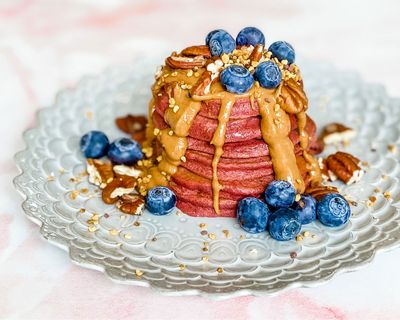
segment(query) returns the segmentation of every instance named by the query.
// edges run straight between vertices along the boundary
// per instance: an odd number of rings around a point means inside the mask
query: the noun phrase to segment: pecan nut
[[[123,212],[127,214],[137,215],[141,215],[144,209],[145,202],[144,197],[138,194],[126,194],[121,197],[117,203],[117,208]]]
[[[206,59],[202,56],[189,57],[177,56],[171,56],[166,59],[166,64],[170,67],[176,69],[191,69],[195,67],[201,67],[205,65],[206,63]]]
[[[302,88],[302,84],[297,82],[293,79],[289,79],[283,83],[280,97],[278,101],[280,105],[285,105],[285,109],[288,113],[295,114],[307,109],[308,104],[308,100]]]
[[[98,186],[101,188],[105,188],[107,184],[111,182],[113,180],[114,176],[113,167],[111,162],[105,162],[101,160],[95,159],[87,159],[87,170],[89,177],[89,182]]]
[[[115,165],[113,168],[114,171],[116,175],[123,176],[128,176],[136,178],[138,178],[142,172],[143,171],[139,170],[132,166],[122,165]]]
[[[353,138],[356,134],[356,132],[352,129],[342,124],[338,123],[331,123],[327,125],[326,125],[323,130],[320,136],[319,135],[319,140],[323,142],[325,144],[333,144],[337,143],[346,142]]]
[[[146,128],[147,121],[147,117],[143,115],[135,116],[130,114],[126,116],[118,118],[115,121],[118,128],[124,132],[130,134],[136,134],[136,133],[144,131]]]
[[[326,160],[327,167],[329,171],[335,177],[339,179],[349,185],[356,182],[360,180],[364,173],[364,170],[359,166],[360,160],[348,153],[342,152],[337,152],[334,154],[329,156]]]
[[[254,48],[249,58],[250,60],[250,62],[259,62],[261,59],[263,55],[264,47],[262,44],[257,44]]]
[[[116,176],[103,190],[102,194],[102,198],[105,203],[110,204],[116,203],[121,196],[135,192],[135,188],[137,183],[137,179],[133,177],[127,176]]]
[[[339,193],[337,188],[333,186],[320,185],[318,186],[311,187],[306,190],[306,193],[312,196],[317,200],[319,200],[324,196],[328,194],[337,193]]]
[[[208,46],[206,45],[198,45],[196,46],[192,46],[188,47],[183,50],[182,49],[181,55],[186,56],[192,57],[195,56],[202,56],[206,58],[211,58],[211,54]]]
[[[197,82],[193,87],[191,91],[191,95],[194,96],[199,96],[203,95],[207,93],[207,90],[211,84],[212,80],[212,73],[209,71],[204,71]]]

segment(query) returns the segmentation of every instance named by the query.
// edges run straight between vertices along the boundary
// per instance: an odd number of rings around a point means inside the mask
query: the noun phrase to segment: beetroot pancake
[[[306,114],[308,101],[303,88],[303,82],[298,67],[294,64],[271,57],[271,53],[262,46],[253,53],[254,47],[240,46],[223,57],[213,56],[203,47],[194,46],[168,57],[152,88],[153,97],[149,105],[149,120],[143,150],[147,157],[142,162],[143,174],[139,182],[139,192],[144,195],[150,188],[160,185],[170,187],[176,194],[178,208],[188,215],[208,217],[235,217],[238,201],[246,196],[260,197],[269,183],[275,179],[290,181],[298,193],[302,195],[307,185],[318,185],[321,180],[318,163],[313,155],[322,150],[316,136],[316,124]],[[242,86],[244,82],[237,82],[233,87],[225,83],[226,79],[220,73],[232,67],[233,63],[247,74],[250,86],[243,90],[235,91],[235,85]],[[273,84],[260,81],[253,76],[254,69],[262,63],[275,64],[280,75]]]

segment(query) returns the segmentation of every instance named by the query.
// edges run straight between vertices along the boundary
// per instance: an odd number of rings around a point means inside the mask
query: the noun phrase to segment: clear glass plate
[[[168,216],[158,217],[145,212],[141,217],[125,215],[112,206],[103,203],[96,187],[92,186],[82,174],[85,170],[85,161],[79,152],[78,143],[82,134],[93,129],[104,130],[112,140],[123,135],[114,125],[114,118],[130,113],[146,114],[155,65],[154,60],[150,59],[127,66],[111,68],[97,77],[86,77],[73,89],[60,92],[53,106],[39,111],[37,127],[24,133],[27,148],[16,155],[16,162],[22,173],[14,180],[16,188],[26,197],[22,207],[27,216],[39,225],[41,234],[52,243],[68,251],[72,260],[82,266],[104,271],[111,279],[124,283],[147,286],[170,295],[201,295],[219,299],[237,296],[273,294],[288,288],[317,285],[327,281],[338,273],[356,269],[370,262],[378,251],[396,247],[400,244],[399,185],[399,152],[388,148],[389,143],[399,146],[400,100],[388,97],[382,86],[364,83],[355,73],[339,72],[328,64],[301,63],[310,105],[310,113],[320,128],[327,123],[337,121],[352,127],[359,133],[346,150],[368,163],[367,173],[359,183],[350,186],[336,185],[359,204],[352,208],[352,217],[347,225],[337,228],[325,227],[317,222],[303,227],[303,231],[308,231],[315,236],[304,237],[303,241],[276,242],[266,233],[252,235],[241,230],[234,218],[192,218],[176,210]],[[95,212],[99,216],[97,231],[89,232],[88,222]],[[373,195],[378,199],[373,206],[367,206],[367,199]],[[324,153],[330,153],[335,150],[329,147]]]

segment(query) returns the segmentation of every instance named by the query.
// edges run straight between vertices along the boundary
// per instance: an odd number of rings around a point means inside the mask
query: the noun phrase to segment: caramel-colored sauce
[[[294,146],[289,137],[289,135],[291,128],[289,115],[285,111],[276,101],[273,91],[259,88],[257,93],[257,101],[259,106],[261,117],[261,130],[263,139],[268,145],[276,180],[285,180],[292,183],[298,193],[304,192],[305,186],[301,174],[297,165],[294,150]]]
[[[205,68],[196,69],[197,75],[187,70],[175,69],[165,66],[153,87],[153,98],[149,104],[149,122],[146,132],[146,141],[143,147],[152,147],[156,138],[162,149],[162,155],[157,159],[158,164],[154,162],[146,167],[139,183],[140,189],[143,192],[157,185],[167,186],[171,177],[176,173],[182,161],[186,161],[185,154],[188,146],[187,139],[191,125],[201,109],[202,101],[211,100],[220,100],[221,104],[218,116],[218,124],[210,143],[216,147],[212,161],[212,181],[213,203],[216,214],[220,214],[219,201],[219,195],[223,187],[218,178],[218,164],[223,153],[223,148],[230,115],[237,98],[248,97],[253,111],[255,108],[254,104],[258,103],[261,119],[261,130],[263,139],[268,145],[275,175],[275,179],[290,181],[299,193],[304,193],[305,183],[298,168],[293,144],[289,137],[291,126],[289,114],[296,114],[300,139],[300,143],[307,166],[312,185],[319,183],[321,179],[319,167],[315,158],[307,152],[309,137],[305,130],[306,118],[307,99],[301,85],[292,79],[283,81],[277,89],[269,89],[261,88],[256,81],[252,89],[241,96],[226,92],[219,81],[212,81],[208,94],[190,96],[190,89],[195,85]],[[162,130],[155,128],[152,119],[156,97],[161,94],[162,88],[168,95],[170,104],[164,114],[164,120],[169,127]]]

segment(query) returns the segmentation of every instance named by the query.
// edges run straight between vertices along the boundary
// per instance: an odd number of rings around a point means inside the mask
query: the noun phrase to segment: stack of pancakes
[[[252,105],[249,98],[243,97],[236,100],[231,113],[227,128],[225,143],[223,147],[223,154],[218,164],[218,178],[223,187],[220,193],[219,207],[221,212],[219,216],[236,217],[236,207],[239,200],[248,196],[260,197],[268,184],[275,178],[268,146],[264,141],[261,134],[259,109],[256,102]],[[215,130],[218,124],[217,118],[221,104],[219,100],[202,101],[202,108],[191,125],[187,139],[188,143],[188,148],[185,155],[186,161],[182,162],[176,173],[172,176],[170,186],[176,194],[178,199],[177,207],[187,214],[194,216],[216,216],[213,205],[212,186],[212,161],[214,153],[214,146],[210,144]],[[164,120],[164,114],[169,105],[167,92],[161,90],[155,101],[155,109],[152,115],[154,127],[161,130],[169,127]],[[296,115],[290,115],[291,125],[291,132],[289,136],[293,144],[298,166],[307,184],[307,172],[299,143]],[[317,140],[315,123],[308,117],[305,130],[310,136],[309,151],[313,155],[321,150]],[[159,145],[155,150],[155,156],[161,155],[162,150]]]

